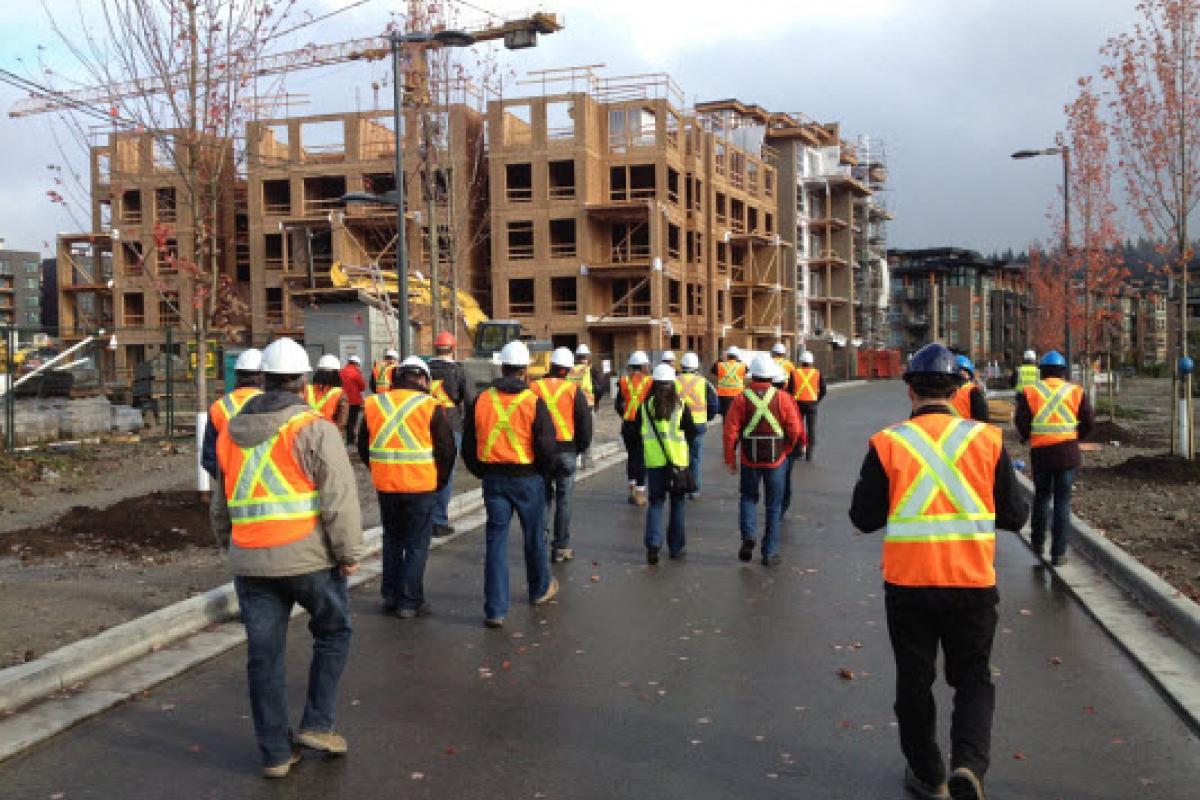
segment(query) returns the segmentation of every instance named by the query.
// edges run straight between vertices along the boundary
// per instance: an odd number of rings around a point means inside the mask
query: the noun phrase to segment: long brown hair
[[[679,401],[674,381],[657,381],[652,384],[651,396],[652,395],[654,415],[657,420],[669,420],[673,414]]]

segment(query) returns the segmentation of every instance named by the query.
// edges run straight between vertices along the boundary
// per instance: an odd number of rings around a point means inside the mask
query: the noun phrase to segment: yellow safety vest
[[[1017,380],[1016,391],[1020,392],[1027,386],[1035,384],[1039,379],[1040,373],[1038,367],[1033,364],[1021,364],[1017,370]]]
[[[595,396],[590,365],[586,364],[577,364],[569,371],[567,379],[573,383],[578,384],[583,391],[588,401],[589,406],[594,405],[595,401]]]
[[[684,404],[678,403],[669,420],[655,420],[652,424],[654,410],[653,399],[649,398],[641,407],[644,464],[646,468],[660,468],[670,464],[677,467],[687,466],[689,459],[688,447],[681,425]],[[653,425],[659,431],[656,436]],[[661,437],[663,447],[658,445]]]
[[[678,393],[681,401],[689,408],[693,421],[697,424],[707,424],[707,402],[706,393],[707,381],[700,375],[693,373],[682,373],[677,380]]]

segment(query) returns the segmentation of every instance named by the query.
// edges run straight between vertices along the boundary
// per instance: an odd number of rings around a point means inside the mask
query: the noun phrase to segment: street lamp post
[[[1056,147],[1033,150],[1020,150],[1012,153],[1011,157],[1018,160],[1047,155],[1061,155],[1063,170],[1063,211],[1064,215],[1062,245],[1063,254],[1068,266],[1064,327],[1064,342],[1065,356],[1068,366],[1068,380],[1070,376],[1070,368],[1072,361],[1071,311],[1073,303],[1073,290],[1070,271],[1071,238],[1070,231],[1070,148],[1066,145]]]

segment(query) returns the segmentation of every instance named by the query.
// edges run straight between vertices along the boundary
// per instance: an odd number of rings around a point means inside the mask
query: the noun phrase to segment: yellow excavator
[[[499,376],[498,352],[510,341],[521,339],[529,346],[531,357],[529,380],[541,378],[548,372],[552,346],[547,341],[536,341],[523,331],[521,323],[515,320],[491,320],[472,295],[461,290],[456,290],[459,315],[472,341],[472,355],[462,361],[468,377],[477,391],[485,387]],[[382,300],[384,295],[396,296],[398,288],[398,277],[395,271],[377,270],[334,262],[330,270],[330,282],[337,288],[353,288]],[[408,292],[410,307],[430,307],[432,299],[430,280],[411,274],[408,280]],[[442,303],[448,305],[450,290],[442,287]]]

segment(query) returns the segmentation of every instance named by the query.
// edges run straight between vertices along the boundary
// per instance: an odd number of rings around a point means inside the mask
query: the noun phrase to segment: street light
[[[1063,168],[1063,212],[1064,216],[1062,245],[1063,253],[1069,268],[1071,243],[1070,230],[1070,150],[1068,145],[1041,149],[1022,149],[1011,154],[1011,158],[1020,160],[1043,156],[1061,155]],[[1070,366],[1072,362],[1071,314],[1073,288],[1071,284],[1071,277],[1068,273],[1067,282],[1064,327],[1064,343],[1065,355],[1068,366],[1068,378],[1070,378]]]

